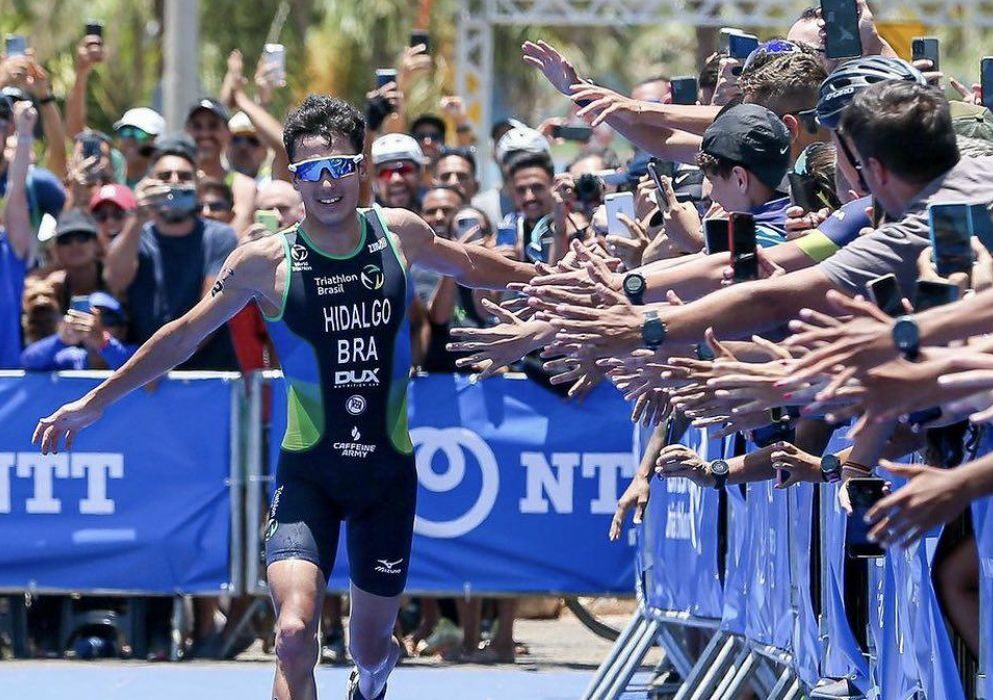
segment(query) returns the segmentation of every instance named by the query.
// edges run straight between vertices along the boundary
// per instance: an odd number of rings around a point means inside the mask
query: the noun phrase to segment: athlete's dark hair
[[[334,131],[344,136],[350,141],[356,155],[363,152],[366,125],[364,118],[354,107],[341,99],[328,96],[311,94],[306,97],[296,110],[290,113],[286,119],[283,132],[284,147],[291,162],[294,160],[296,147],[300,138],[315,135],[324,137],[330,145]]]
[[[554,165],[549,154],[545,153],[520,152],[509,158],[507,164],[508,175],[511,179],[520,169],[536,167],[543,169],[548,173],[549,177],[554,179]]]

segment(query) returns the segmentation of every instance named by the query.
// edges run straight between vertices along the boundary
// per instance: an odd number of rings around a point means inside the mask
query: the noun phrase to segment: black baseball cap
[[[78,232],[90,233],[95,238],[98,234],[98,229],[96,223],[91,216],[80,209],[70,209],[59,216],[56,226],[55,233],[56,239],[65,235]]]
[[[214,98],[204,97],[190,107],[186,117],[188,123],[195,113],[202,110],[206,110],[214,114],[223,121],[226,127],[230,117],[225,106]]]
[[[761,182],[774,189],[778,189],[789,166],[791,141],[788,129],[777,115],[765,107],[755,104],[739,104],[721,113],[704,133],[701,149],[703,153],[739,164],[754,174]]]
[[[160,137],[155,143],[156,160],[166,155],[173,155],[181,157],[185,159],[196,167],[196,145],[190,137],[184,133],[179,133]]]

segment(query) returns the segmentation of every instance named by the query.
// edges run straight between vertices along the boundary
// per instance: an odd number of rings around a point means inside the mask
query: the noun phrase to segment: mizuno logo
[[[380,566],[375,567],[375,571],[377,572],[396,575],[403,572],[398,567],[403,562],[403,558],[395,561],[391,562],[387,560],[377,560],[377,562]]]

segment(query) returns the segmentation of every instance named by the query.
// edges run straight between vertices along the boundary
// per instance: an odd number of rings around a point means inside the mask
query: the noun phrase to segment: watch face
[[[645,341],[651,345],[660,345],[664,340],[665,335],[661,323],[656,319],[653,321],[646,322],[643,333]]]
[[[637,294],[643,291],[645,284],[644,278],[639,275],[629,274],[624,279],[624,287],[626,292],[630,294]]]
[[[723,476],[728,474],[729,470],[729,466],[727,462],[723,460],[715,460],[711,465],[711,470],[714,475],[719,476]]]
[[[841,463],[837,456],[829,454],[823,457],[821,461],[821,470],[827,473],[833,473],[839,471],[841,467]]]
[[[893,337],[895,345],[902,350],[909,350],[917,347],[919,340],[919,333],[917,325],[914,321],[906,319],[902,319],[897,321],[893,328]]]

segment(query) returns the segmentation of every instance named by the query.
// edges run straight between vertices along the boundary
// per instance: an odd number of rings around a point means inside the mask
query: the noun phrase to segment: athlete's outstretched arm
[[[387,209],[385,213],[391,229],[397,233],[403,254],[409,266],[418,265],[454,278],[461,284],[467,287],[502,290],[511,282],[528,282],[536,273],[533,265],[510,259],[493,250],[476,245],[465,245],[436,236],[428,224],[419,217],[403,209]]]
[[[210,293],[185,315],[165,325],[143,344],[132,358],[97,387],[78,400],[64,405],[51,415],[40,420],[31,441],[41,444],[42,453],[57,452],[61,438],[65,436],[66,448],[70,450],[75,434],[97,420],[105,408],[130,392],[157,378],[190,357],[205,338],[244,307],[255,295],[250,281],[259,265],[249,250],[252,246],[244,246],[235,250],[228,259]]]

